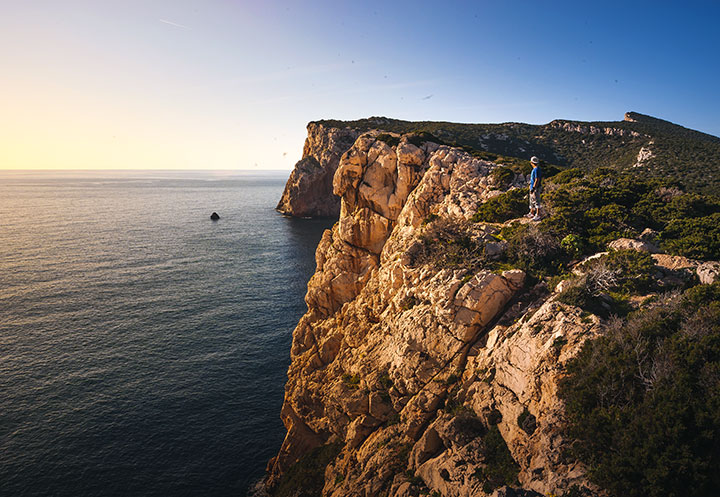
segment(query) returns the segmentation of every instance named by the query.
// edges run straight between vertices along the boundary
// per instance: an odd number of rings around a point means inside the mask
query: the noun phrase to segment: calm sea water
[[[278,449],[284,434],[279,418],[293,326],[305,310],[303,299],[307,281],[314,270],[314,250],[328,221],[286,219],[273,211],[288,174],[260,175],[205,173],[1,172],[0,177],[0,496],[244,496],[250,483],[262,476],[267,461]],[[214,210],[222,217],[217,223],[208,218]]]

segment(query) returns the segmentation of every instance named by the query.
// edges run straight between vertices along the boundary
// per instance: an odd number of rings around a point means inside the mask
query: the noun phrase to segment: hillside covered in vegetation
[[[494,154],[528,159],[535,155],[550,163],[587,170],[603,167],[624,170],[630,169],[657,177],[677,179],[688,191],[707,192],[720,192],[720,138],[693,130],[659,119],[633,112],[627,112],[623,121],[603,122],[589,122],[556,120],[544,125],[517,123],[487,124],[466,124],[430,121],[414,122],[378,117],[374,117],[353,121],[323,120],[317,122],[329,127],[342,128],[348,127],[360,131],[378,129],[395,133],[429,133],[443,143],[465,147]]]

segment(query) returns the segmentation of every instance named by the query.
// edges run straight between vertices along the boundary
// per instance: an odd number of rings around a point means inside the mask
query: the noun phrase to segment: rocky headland
[[[340,199],[332,193],[333,178],[341,156],[354,142],[359,132],[351,128],[340,128],[325,126],[320,123],[310,123],[307,128],[308,136],[305,142],[302,158],[296,165],[287,182],[281,198],[276,208],[281,213],[297,217],[330,217],[337,218],[340,211]]]
[[[717,280],[719,264],[662,252],[656,231],[614,241],[606,251],[583,250],[567,237],[555,244],[527,220],[513,216],[501,222],[478,219],[479,211],[525,189],[526,171],[435,140],[426,134],[367,131],[310,123],[303,156],[289,180],[278,209],[295,216],[339,216],[334,228],[325,232],[316,252],[317,268],[307,287],[307,311],[293,333],[291,360],[281,416],[288,433],[277,456],[269,462],[266,487],[275,495],[372,496],[472,496],[607,495],[580,457],[570,457],[574,442],[567,432],[568,417],[561,384],[586,342],[606,334],[616,301],[606,293],[624,277],[612,268],[618,254],[641,253],[649,284],[628,294],[625,304],[636,309],[667,291]],[[536,260],[517,256],[511,235],[521,230],[532,247],[547,247],[547,258],[568,259],[551,279],[531,263],[513,264],[508,261]],[[572,296],[591,287],[595,310]],[[581,129],[565,125],[567,133],[609,134],[608,128]]]
[[[717,192],[720,187],[720,138],[698,132],[660,119],[629,111],[620,122],[588,122],[555,120],[543,126],[520,123],[484,124],[465,124],[442,122],[414,122],[378,117],[352,121],[324,120],[310,123],[302,157],[291,175],[276,209],[284,214],[299,217],[339,217],[340,198],[333,193],[332,182],[342,154],[349,149],[361,133],[381,129],[384,133],[430,135],[436,143],[462,148],[476,157],[492,162],[507,163],[518,158],[529,159],[533,154],[562,167],[576,167],[588,171],[600,167],[610,167],[620,170],[631,170],[639,174],[678,178],[689,191]]]

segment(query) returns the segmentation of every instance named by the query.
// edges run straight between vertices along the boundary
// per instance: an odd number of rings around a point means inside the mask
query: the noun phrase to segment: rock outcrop
[[[700,283],[705,284],[712,284],[715,282],[720,280],[720,262],[714,261],[710,261],[698,265],[696,269],[696,273],[699,279]]]
[[[608,244],[608,248],[615,250],[634,250],[642,252],[657,253],[660,251],[658,247],[650,241],[625,238],[620,238],[613,241]]]
[[[328,127],[318,123],[310,123],[307,128],[308,136],[305,142],[302,159],[297,163],[289,178],[282,196],[276,208],[280,212],[287,215],[298,217],[338,217],[340,209],[340,199],[332,192],[332,183],[341,155],[351,147],[359,132],[350,128],[342,128]]]
[[[529,288],[522,270],[495,271],[416,264],[412,255],[432,219],[469,219],[482,201],[498,194],[489,175],[495,165],[454,148],[405,136],[383,141],[377,132],[362,133],[342,156],[333,178],[333,191],[341,200],[339,222],[324,234],[316,252],[317,270],[309,282],[306,300],[309,309],[295,328],[282,417],[288,433],[277,456],[268,464],[268,486],[273,487],[290,467],[314,448],[329,443],[338,444],[341,452],[326,469],[323,496],[416,496],[422,491],[435,491],[444,496],[525,495],[561,493],[574,485],[591,489],[579,464],[565,462],[561,454],[568,443],[559,433],[564,408],[556,393],[564,364],[578,352],[583,342],[597,332],[599,321],[556,301],[543,284]],[[491,465],[489,432],[498,435],[518,466],[517,482],[508,487],[491,485],[486,477]],[[306,145],[307,156],[316,160],[315,138],[336,144],[352,135],[313,127]]]

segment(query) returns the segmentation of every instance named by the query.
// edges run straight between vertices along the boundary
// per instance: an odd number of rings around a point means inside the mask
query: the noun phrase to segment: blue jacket
[[[536,179],[538,180],[537,187],[538,191],[541,187],[542,181],[542,176],[541,171],[539,166],[535,166],[537,167],[533,167],[530,177],[530,188],[532,191],[535,180]]]

